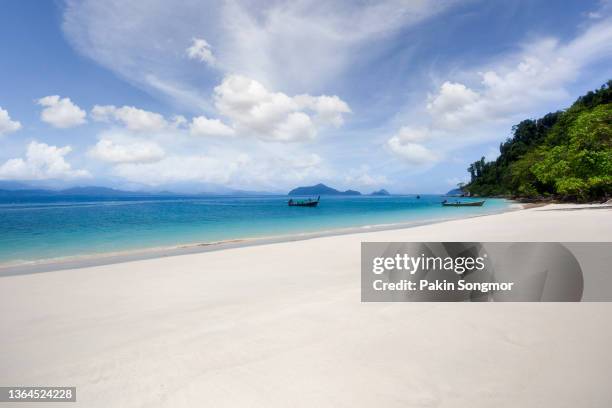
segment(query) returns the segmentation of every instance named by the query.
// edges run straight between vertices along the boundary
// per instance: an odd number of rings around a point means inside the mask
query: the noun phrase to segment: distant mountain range
[[[358,191],[352,190],[340,191],[336,189],[332,188],[321,183],[313,186],[298,187],[290,191],[287,195],[338,195],[357,196],[362,194]]]
[[[6,188],[0,189],[0,196],[59,196],[100,196],[105,197],[116,196],[134,196],[157,195],[166,195],[163,193],[155,194],[139,192],[125,191],[104,187],[89,186],[85,187],[76,187],[60,190],[55,190],[31,188],[27,188],[8,189]]]
[[[178,193],[169,191],[151,192],[126,191],[106,187],[94,186],[74,187],[65,189],[57,190],[33,187],[26,184],[14,182],[6,182],[4,181],[0,183],[0,196],[18,196],[22,197],[31,196],[86,196],[109,197],[127,197],[160,196],[202,196],[225,195],[265,195],[271,193],[259,192],[254,192],[239,190],[228,190],[228,192],[220,193],[201,192],[188,194],[189,193]]]
[[[321,183],[311,186],[306,186],[298,187],[290,191],[287,195],[294,196],[307,196],[330,195],[353,196],[359,196],[363,194],[359,191],[351,190],[341,191]],[[381,196],[386,196],[391,194],[387,190],[381,189],[370,194],[370,195]]]
[[[35,188],[31,186],[20,182],[12,181],[8,181],[0,180],[0,190],[16,190],[29,189],[33,189]]]
[[[180,193],[169,191],[130,191],[98,186],[83,186],[60,189],[52,189],[30,185],[18,182],[0,181],[0,196],[22,197],[43,196],[86,196],[109,197],[134,197],[157,196],[211,196],[240,195],[244,196],[265,195],[270,195],[274,193],[256,191],[236,190],[226,190],[222,192],[208,192]],[[321,183],[311,186],[298,187],[290,191],[287,195],[298,196],[312,196],[325,195],[348,196],[362,196],[361,192],[354,190],[341,191]],[[373,192],[368,195],[377,196],[387,196],[391,195],[387,190],[383,189]]]
[[[460,196],[464,194],[464,193],[461,189],[457,188],[451,190],[446,193],[447,196]]]

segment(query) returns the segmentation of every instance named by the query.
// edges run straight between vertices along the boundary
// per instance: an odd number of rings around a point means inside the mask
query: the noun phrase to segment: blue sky
[[[612,15],[609,1],[541,1],[384,0],[375,2],[250,1],[49,1],[5,1],[0,19],[0,35],[4,38],[0,63],[0,181],[22,181],[36,186],[103,185],[129,189],[193,191],[232,189],[285,191],[295,186],[322,182],[342,189],[353,188],[366,192],[383,187],[393,192],[444,192],[466,178],[468,164],[481,156],[495,159],[498,144],[510,135],[512,124],[567,106],[580,95],[612,78]]]

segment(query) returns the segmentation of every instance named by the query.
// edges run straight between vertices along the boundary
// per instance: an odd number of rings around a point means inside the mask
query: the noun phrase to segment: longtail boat
[[[290,199],[288,202],[288,206],[293,206],[312,207],[316,207],[318,204],[320,200],[320,196],[319,195],[315,201],[315,199],[299,200]]]
[[[441,204],[443,205],[441,206],[456,207],[478,207],[482,206],[486,202],[483,200],[484,201],[470,202],[458,202],[460,201],[453,202],[449,202],[445,199]]]

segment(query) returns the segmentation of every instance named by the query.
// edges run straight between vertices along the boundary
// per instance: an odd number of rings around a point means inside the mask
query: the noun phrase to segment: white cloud
[[[422,127],[416,127],[402,126],[396,136],[403,142],[423,142],[430,139],[431,135],[430,130]]]
[[[102,139],[89,151],[89,155],[99,160],[112,163],[149,163],[161,160],[165,155],[164,150],[158,145],[154,143],[140,140],[130,143],[119,144],[109,139]]]
[[[433,136],[430,129],[422,127],[414,127],[404,126],[394,135],[387,141],[387,147],[395,154],[403,159],[408,163],[412,165],[429,165],[433,164],[441,159],[442,155],[436,153],[422,143],[431,140]]]
[[[317,154],[292,150],[286,151],[281,150],[271,154],[250,155],[250,158],[245,167],[245,172],[238,173],[233,176],[235,180],[245,185],[251,185],[254,183],[265,189],[270,189],[274,191],[285,188],[288,190],[298,185],[319,183],[322,180],[328,180],[334,175],[327,166],[325,160]]]
[[[310,140],[317,135],[318,125],[331,124],[337,126],[342,125],[342,114],[350,111],[348,105],[336,96],[323,96],[315,97],[308,95],[301,95],[292,97],[280,92],[271,92],[257,81],[240,75],[228,75],[215,89],[215,106],[219,113],[229,118],[240,131],[253,133],[263,140],[288,142]],[[309,115],[310,110],[314,113],[314,118]]]
[[[51,95],[38,99],[37,103],[45,108],[41,111],[41,120],[57,128],[68,128],[80,125],[86,123],[86,112],[80,108],[70,100],[70,98],[62,98],[58,95]]]
[[[394,153],[404,159],[408,163],[413,165],[432,164],[436,162],[440,159],[440,156],[428,148],[421,144],[408,141],[403,139],[400,135],[397,135],[392,137],[388,140],[387,145],[391,150]]]
[[[293,158],[293,157],[288,160],[283,161],[284,167],[290,166],[296,169],[304,169],[311,168],[319,166],[323,163],[323,159],[319,155],[312,153],[303,155]]]
[[[192,45],[185,51],[190,59],[196,59],[209,65],[214,65],[216,60],[213,54],[209,43],[205,39],[199,38],[192,38]]]
[[[611,15],[612,9],[612,1],[608,0],[599,0],[597,9],[585,13],[586,17],[590,19],[601,19]]]
[[[195,111],[204,111],[208,112],[212,111],[211,102],[208,100],[208,96],[200,93],[197,87],[193,87],[182,84],[179,82],[174,82],[166,80],[162,80],[151,74],[147,74],[144,79],[148,87],[150,87],[157,92],[167,96],[184,108]]]
[[[91,116],[95,121],[108,122],[115,121],[120,123],[126,127],[129,131],[144,132],[161,132],[169,127],[169,123],[161,114],[141,109],[131,106],[118,107],[111,105],[100,106],[95,104],[91,112]],[[179,119],[178,125],[185,122]]]
[[[22,128],[21,122],[12,120],[7,110],[5,110],[0,106],[0,135],[7,134],[18,130]]]
[[[355,59],[366,59],[379,51],[382,40],[404,28],[412,26],[447,9],[460,1],[450,0],[382,0],[374,2],[358,2],[343,0],[322,3],[316,0],[292,1],[237,0],[224,2],[204,1],[174,2],[155,0],[144,2],[131,2],[127,7],[124,0],[110,0],[102,2],[94,0],[67,0],[63,20],[63,29],[69,41],[77,50],[126,79],[148,88],[152,86],[147,79],[152,76],[163,82],[169,82],[181,89],[195,89],[201,76],[192,75],[195,68],[179,49],[192,42],[195,36],[215,45],[215,66],[224,72],[240,73],[262,82],[271,87],[293,93],[303,93],[334,81]],[[194,49],[194,56],[201,59],[205,55],[198,50],[211,50],[204,43]],[[183,95],[172,92],[168,97],[180,99]]]
[[[479,98],[479,94],[468,88],[464,85],[459,83],[452,83],[447,81],[443,83],[437,95],[431,96],[427,108],[435,119],[435,124],[445,127],[452,128],[461,124],[462,117],[458,112],[468,113],[473,105]]]
[[[186,152],[169,155],[159,161],[151,163],[128,163],[115,165],[112,170],[113,174],[130,182],[152,186],[170,185],[174,183],[209,183],[223,185],[236,188],[251,189],[261,188],[275,191],[286,188],[293,188],[297,183],[321,181],[330,175],[321,157],[313,153],[274,151],[260,152],[255,148],[248,154],[232,149],[208,149],[204,153],[195,154]]]
[[[294,98],[299,107],[309,109],[315,112],[315,121],[324,125],[332,125],[339,128],[344,122],[343,114],[351,113],[351,110],[348,104],[335,95],[331,96],[324,95],[316,97],[308,95],[299,95]]]
[[[363,165],[355,169],[349,169],[345,178],[345,184],[353,188],[369,188],[378,187],[389,184],[389,181],[385,175],[381,174],[372,174],[372,169],[367,165]]]
[[[86,170],[78,170],[72,169],[71,165],[65,160],[65,156],[72,151],[70,146],[61,147],[52,146],[34,141],[28,145],[25,159],[19,158],[10,159],[0,166],[0,179],[24,180],[65,179],[71,179],[91,176]]]
[[[569,100],[569,93],[565,87],[573,82],[583,70],[594,62],[612,59],[612,20],[608,19],[590,26],[581,35],[564,44],[553,38],[540,39],[524,46],[521,52],[515,55],[505,56],[485,67],[479,67],[471,71],[461,73],[462,77],[469,80],[464,83],[450,80],[444,81],[437,91],[428,97],[424,105],[428,116],[417,134],[414,127],[405,127],[387,142],[391,150],[412,163],[426,163],[451,151],[472,144],[505,137],[512,124],[527,117],[533,117],[544,106],[552,105],[555,109],[562,108],[558,104]],[[422,110],[415,109],[413,116],[422,120]]]
[[[172,117],[171,126],[175,128],[179,128],[187,124],[188,122],[186,118],[182,115],[175,115]]]
[[[235,132],[232,128],[226,125],[217,119],[209,119],[203,116],[199,116],[193,118],[189,128],[191,135],[198,136],[234,136]]]
[[[612,58],[612,19],[592,26],[573,40],[564,44],[553,38],[540,39],[525,46],[519,55],[507,58],[492,66],[478,71],[476,75],[480,80],[480,84],[471,88],[464,84],[447,81],[443,83],[438,92],[430,97],[427,107],[434,125],[453,130],[461,130],[484,123],[514,119],[518,115],[523,115],[544,104],[567,99],[568,93],[564,87],[578,77],[582,69],[589,66],[594,60],[603,60]]]
[[[170,156],[160,161],[154,163],[122,164],[115,167],[114,173],[128,181],[140,183],[152,186],[157,186],[170,183],[184,182],[212,183],[225,185],[232,181],[232,177],[248,159],[247,155],[241,154],[231,160],[205,155],[192,155]]]

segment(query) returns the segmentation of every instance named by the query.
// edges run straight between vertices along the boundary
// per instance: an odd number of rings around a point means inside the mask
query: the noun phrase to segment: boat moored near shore
[[[482,207],[485,202],[485,200],[474,202],[463,202],[457,201],[453,202],[449,202],[445,199],[441,204],[443,205],[441,206],[454,207]]]

